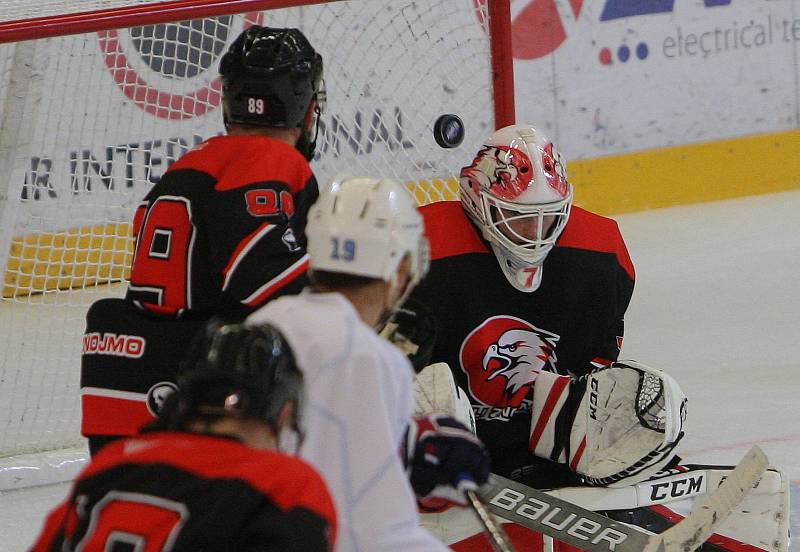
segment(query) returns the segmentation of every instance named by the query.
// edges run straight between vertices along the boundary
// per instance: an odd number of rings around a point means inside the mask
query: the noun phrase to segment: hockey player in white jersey
[[[307,385],[306,436],[299,453],[323,474],[334,498],[340,523],[337,551],[401,551],[405,552],[446,550],[445,546],[420,526],[416,500],[446,497],[457,499],[460,485],[487,481],[490,461],[482,443],[463,425],[448,416],[428,415],[412,419],[414,408],[413,369],[400,350],[378,336],[374,329],[382,325],[427,271],[429,257],[422,219],[406,189],[395,181],[353,177],[340,179],[324,192],[310,211],[307,231],[312,287],[298,296],[279,298],[249,316],[249,324],[269,323],[280,329],[293,348]]]

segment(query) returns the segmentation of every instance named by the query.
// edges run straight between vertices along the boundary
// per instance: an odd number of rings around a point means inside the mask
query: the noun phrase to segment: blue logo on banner
[[[601,21],[605,21],[628,17],[673,12],[675,0],[607,0],[600,18]],[[729,5],[732,0],[705,0],[704,3],[706,7]]]

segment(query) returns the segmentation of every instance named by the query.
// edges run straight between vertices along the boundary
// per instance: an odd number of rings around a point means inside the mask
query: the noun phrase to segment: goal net
[[[311,164],[321,184],[339,172],[392,176],[407,183],[421,204],[455,196],[457,170],[470,161],[485,136],[513,119],[508,0],[348,0],[319,2],[296,0],[227,1],[65,0],[0,0],[0,268],[3,280],[0,307],[0,455],[18,471],[0,469],[0,475],[14,473],[0,488],[19,485],[17,473],[25,473],[23,485],[38,481],[32,458],[51,458],[50,467],[69,466],[85,456],[80,430],[79,369],[84,317],[89,304],[101,297],[123,295],[133,246],[130,231],[134,208],[173,161],[204,139],[222,132],[218,62],[226,47],[248,25],[299,27],[324,58],[328,108],[322,119],[317,157]],[[435,143],[431,129],[439,114],[456,113],[466,123],[466,138],[460,147],[445,150]]]

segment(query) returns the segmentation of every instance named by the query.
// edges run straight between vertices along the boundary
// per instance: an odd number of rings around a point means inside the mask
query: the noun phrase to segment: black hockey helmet
[[[295,407],[294,431],[302,438],[302,417],[304,390],[302,373],[297,366],[291,348],[278,330],[271,325],[249,326],[242,324],[226,324],[214,318],[198,335],[180,369],[177,380],[179,389],[170,407],[163,410],[169,425],[181,427],[185,421],[200,417],[210,418],[228,416],[255,418],[264,421],[277,432],[280,411],[287,402],[293,402]]]
[[[301,128],[304,132],[296,147],[310,160],[313,156],[318,128],[318,119],[324,108],[325,96],[323,81],[323,60],[300,30],[292,28],[273,28],[254,25],[243,31],[232,44],[221,60],[220,65],[223,87],[223,109],[226,128],[231,124],[284,128]],[[309,107],[312,102],[316,102],[316,121],[308,121]]]

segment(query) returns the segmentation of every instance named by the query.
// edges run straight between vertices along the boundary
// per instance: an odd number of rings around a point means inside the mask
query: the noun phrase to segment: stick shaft
[[[471,506],[475,512],[486,532],[493,547],[496,552],[516,552],[504,531],[495,521],[491,513],[483,502],[478,493],[472,490],[468,490],[464,493],[468,499]]]

